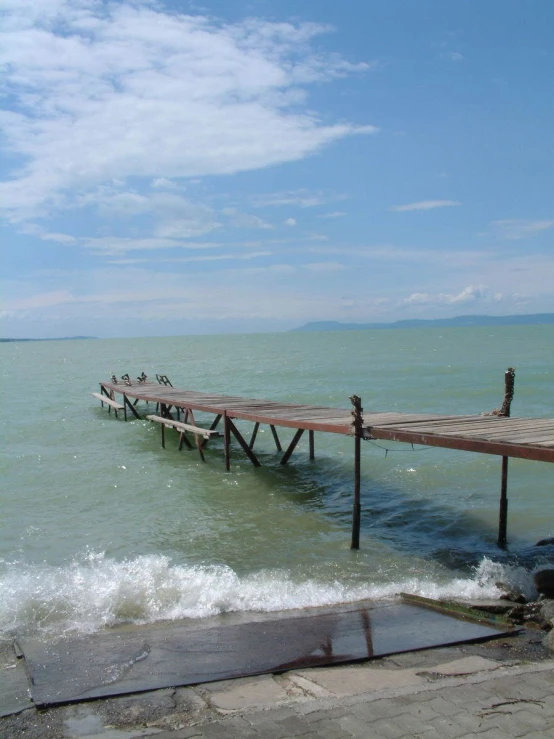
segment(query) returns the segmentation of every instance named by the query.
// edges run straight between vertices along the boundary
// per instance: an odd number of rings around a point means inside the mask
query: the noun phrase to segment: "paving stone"
[[[343,739],[345,733],[343,729],[333,724],[329,721],[324,721],[319,725],[315,725],[314,732],[314,736],[318,737],[318,739]]]
[[[459,708],[451,701],[447,700],[440,695],[435,697],[430,701],[429,705],[437,714],[445,716],[450,716],[454,715],[458,712]]]
[[[195,727],[188,727],[178,730],[160,732],[155,735],[155,739],[194,739],[202,736],[202,727],[197,726]],[[151,737],[151,734],[147,735],[139,734],[140,739],[145,736]]]
[[[361,669],[357,667],[330,669],[313,669],[297,673],[301,676],[318,684],[337,696],[342,697],[368,692],[378,691],[389,688],[398,688],[420,684],[424,684],[424,678],[417,676],[414,670]]]
[[[368,703],[361,703],[351,707],[351,713],[368,722],[373,722],[381,718],[387,718],[393,715],[410,715],[414,707],[403,706],[401,713],[396,710],[396,699],[381,699],[383,700],[372,701]],[[437,714],[432,712],[433,717]]]
[[[254,726],[258,723],[270,720],[274,722],[295,716],[297,715],[295,711],[288,707],[281,707],[246,715],[244,719]]]
[[[512,736],[516,738],[526,736],[529,732],[529,726],[518,720],[517,716],[508,711],[503,714],[495,714],[483,717],[481,726],[484,728],[496,727],[504,732],[504,736]]]
[[[311,731],[310,725],[299,716],[294,716],[275,722],[277,726],[282,727],[286,729],[294,735],[304,733]]]
[[[288,739],[290,732],[285,726],[276,723],[266,718],[265,721],[258,721],[252,728],[253,736],[263,737],[263,739]]]
[[[405,735],[407,730],[403,725],[402,727],[392,718],[380,718],[370,724],[371,731],[389,739],[399,739]]]
[[[330,719],[343,717],[352,713],[353,707],[340,707],[340,708],[312,711],[308,713],[302,713],[303,720],[308,723],[315,723]]]
[[[471,674],[484,671],[497,669],[500,665],[498,662],[478,656],[469,656],[446,663],[440,664],[426,670],[418,671],[418,675],[446,676]]]
[[[203,686],[209,692],[211,705],[217,709],[227,711],[235,711],[255,707],[272,706],[276,703],[288,700],[288,696],[284,688],[269,675],[264,675],[259,677],[224,681]]]
[[[440,716],[442,717],[437,718],[430,722],[430,726],[440,733],[445,739],[457,739],[466,735],[468,730],[459,720],[457,716],[449,717]]]
[[[479,734],[480,739],[506,739],[506,734],[504,730],[494,727],[484,731]]]
[[[245,737],[257,736],[257,733],[242,718],[237,721],[228,720],[224,723],[216,722],[203,726],[201,735],[207,739],[232,739],[236,736],[236,739],[241,739]]]
[[[533,712],[527,708],[525,710],[517,712],[517,719],[524,724],[528,725],[531,730],[547,729],[551,728],[551,724],[548,719],[548,718],[541,714],[537,711]]]

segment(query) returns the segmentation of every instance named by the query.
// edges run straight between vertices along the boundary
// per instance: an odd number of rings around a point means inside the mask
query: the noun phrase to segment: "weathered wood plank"
[[[92,395],[103,402],[112,407],[116,410],[124,410],[124,405],[117,402],[106,396],[99,393],[93,392]]]
[[[213,435],[218,433],[218,432],[189,424],[154,415],[147,415],[146,418],[151,421],[163,424],[164,426],[174,428],[181,431],[193,433],[193,434],[203,436],[203,438],[208,439]]]

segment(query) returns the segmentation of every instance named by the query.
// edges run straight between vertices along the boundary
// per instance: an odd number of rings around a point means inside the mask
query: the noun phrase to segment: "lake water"
[[[495,583],[506,580],[530,590],[532,568],[550,560],[553,550],[533,547],[534,542],[554,533],[552,514],[553,470],[551,464],[510,460],[508,553],[496,548],[500,470],[499,457],[388,443],[363,442],[361,550],[349,550],[353,483],[353,439],[316,433],[316,461],[310,461],[304,436],[287,467],[281,467],[269,429],[262,427],[255,447],[263,466],[256,468],[234,447],[231,472],[225,472],[221,439],[211,445],[204,465],[195,451],[178,451],[173,432],[168,432],[167,449],[160,448],[160,428],[146,421],[116,421],[90,394],[110,375],[166,373],[178,388],[348,408],[350,394],[359,394],[366,410],[471,414],[491,410],[502,403],[506,367],[516,366],[516,387],[512,416],[554,416],[554,325],[492,328],[444,328],[17,343],[0,344],[4,449],[0,511],[0,634],[90,632],[110,624],[213,615],[225,611],[274,610],[371,598],[391,598],[401,590],[428,596],[494,597],[500,593]],[[295,432],[283,429],[279,431],[285,444]]]

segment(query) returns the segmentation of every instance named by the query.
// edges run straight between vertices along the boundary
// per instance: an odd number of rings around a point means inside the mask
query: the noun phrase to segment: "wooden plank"
[[[445,433],[453,433],[458,432],[462,433],[474,431],[484,431],[488,433],[501,433],[507,431],[512,431],[542,429],[550,429],[554,430],[554,421],[547,419],[505,419],[502,421],[490,423],[486,421],[478,422],[480,421],[469,422],[462,424],[445,423],[425,424],[414,424],[410,425],[400,424],[392,424],[398,428],[404,428],[411,431],[425,431],[432,432],[437,431]]]
[[[435,434],[429,434],[382,428],[370,428],[371,438],[412,443],[425,446],[432,446],[444,448],[513,457],[538,461],[554,462],[554,448],[543,448],[537,445],[536,447],[504,442],[495,442]]]
[[[116,410],[123,410],[125,406],[121,404],[104,395],[102,395],[99,393],[93,392],[92,395],[108,405],[112,407]]]
[[[171,427],[184,432],[187,431],[197,435],[203,436],[204,438],[209,439],[211,435],[218,434],[218,432],[196,426],[154,415],[147,415],[146,417],[149,421],[160,423],[167,427]]]
[[[411,431],[416,431],[420,433],[439,433],[443,435],[467,438],[478,438],[494,440],[504,440],[509,441],[513,439],[516,441],[521,439],[522,443],[525,437],[539,436],[542,438],[554,437],[554,429],[551,425],[550,427],[533,429],[533,428],[517,430],[506,429],[493,432],[481,429],[458,431],[446,431],[439,429],[435,432],[431,432],[426,429],[408,429]],[[401,426],[397,430],[404,430]]]

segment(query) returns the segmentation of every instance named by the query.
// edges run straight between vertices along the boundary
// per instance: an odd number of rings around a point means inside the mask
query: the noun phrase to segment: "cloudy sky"
[[[67,335],[128,336],[283,330],[317,319],[359,322],[442,317],[472,313],[501,314],[554,312],[554,95],[554,4],[549,0],[463,0],[293,0],[113,0],[2,0],[1,41],[0,181],[2,336],[49,337]]]

